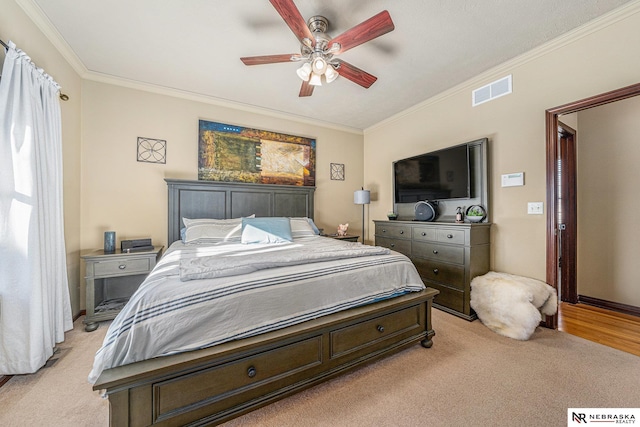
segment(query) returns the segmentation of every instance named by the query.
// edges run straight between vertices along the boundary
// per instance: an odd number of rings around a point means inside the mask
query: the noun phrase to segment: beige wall
[[[80,111],[81,105],[80,100],[81,78],[15,2],[11,0],[0,0],[0,38],[6,42],[10,40],[29,55],[37,66],[42,68],[62,86],[62,91],[70,97],[69,101],[61,102],[62,118],[62,133],[63,143],[65,240],[67,255],[67,264],[72,311],[75,316],[85,304],[81,300],[80,289],[84,284],[80,277],[80,143]],[[0,54],[0,59],[4,61],[4,54]]]
[[[527,215],[527,202],[546,201],[545,162],[545,110],[560,105],[638,82],[640,74],[640,56],[629,54],[628,47],[640,44],[640,17],[637,13],[616,22],[609,19],[578,31],[518,58],[418,106],[365,131],[365,186],[373,190],[375,196],[370,208],[372,219],[384,219],[387,211],[392,207],[391,161],[483,137],[490,138],[489,152],[492,226],[492,269],[545,280],[546,206],[544,215]],[[474,108],[471,104],[471,91],[508,74],[513,74],[513,93]],[[500,175],[512,172],[525,172],[525,186],[501,188]]]
[[[348,222],[355,233],[361,228],[361,207],[353,204],[353,191],[362,187],[363,171],[363,134],[329,128],[165,95],[92,81],[85,81],[83,85],[82,140],[82,248],[102,248],[104,230],[116,230],[118,245],[121,239],[139,237],[152,237],[155,244],[167,244],[167,190],[164,178],[197,179],[198,120],[203,119],[316,138],[316,176],[315,217],[317,225],[332,233],[339,223]],[[136,162],[137,136],[167,140],[167,164],[155,164]],[[331,162],[345,164],[346,177],[344,181],[330,180],[330,166]]]
[[[640,145],[637,140],[640,133],[640,96],[577,113],[579,129],[577,136],[578,166],[578,249],[577,272],[578,294],[640,307],[640,298],[637,261],[640,238],[640,228],[634,224],[640,208],[640,200],[637,196],[640,182]]]

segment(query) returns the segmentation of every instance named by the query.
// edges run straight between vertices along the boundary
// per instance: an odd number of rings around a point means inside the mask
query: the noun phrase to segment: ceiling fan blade
[[[307,45],[303,40],[308,39],[311,47],[315,46],[315,40],[305,20],[292,0],[270,0],[271,3],[293,32],[301,43]]]
[[[299,97],[302,97],[311,96],[313,92],[314,88],[315,87],[307,82],[309,81],[303,81],[302,85],[300,90]]]
[[[339,75],[365,88],[369,88],[378,78],[344,61],[338,60],[339,66],[336,70]]]
[[[275,55],[266,55],[260,56],[244,57],[240,58],[243,63],[248,66],[255,65],[259,65],[275,63],[296,61],[300,59],[302,55],[296,54],[279,54]]]
[[[354,47],[392,31],[395,27],[387,10],[385,10],[339,35],[331,40],[328,45],[330,48],[333,43],[339,43],[341,47],[337,54],[341,53]]]

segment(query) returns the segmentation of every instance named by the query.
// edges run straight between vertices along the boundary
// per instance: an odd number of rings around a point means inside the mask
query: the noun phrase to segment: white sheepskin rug
[[[557,310],[557,297],[556,290],[546,283],[535,279],[497,272],[490,272],[482,276],[475,277],[471,283],[471,289],[470,304],[483,324],[496,333],[518,340],[528,340],[542,319],[541,313],[552,316]]]

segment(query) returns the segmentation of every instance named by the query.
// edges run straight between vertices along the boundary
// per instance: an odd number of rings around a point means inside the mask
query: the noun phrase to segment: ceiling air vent
[[[489,101],[508,94],[512,93],[512,76],[510,75],[477,89],[472,92],[472,105],[476,106]]]

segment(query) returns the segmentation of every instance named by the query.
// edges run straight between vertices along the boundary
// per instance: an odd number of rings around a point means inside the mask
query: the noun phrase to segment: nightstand
[[[163,246],[154,246],[153,250],[125,253],[118,250],[113,253],[106,253],[102,250],[96,250],[84,253],[81,257],[86,262],[86,302],[85,331],[90,332],[98,329],[98,322],[113,319],[119,312],[156,264],[161,255]]]
[[[358,242],[359,236],[355,235],[349,235],[349,234],[342,236],[340,236],[336,234],[332,234],[324,236],[329,237],[339,240],[353,242]]]

